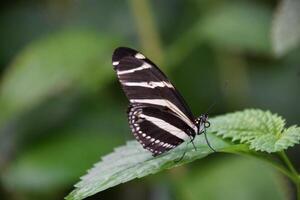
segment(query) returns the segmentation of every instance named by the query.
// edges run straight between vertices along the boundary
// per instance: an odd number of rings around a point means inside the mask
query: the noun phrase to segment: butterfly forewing
[[[121,47],[116,49],[113,55],[112,61],[120,82],[125,93],[130,102],[129,115],[129,121],[132,131],[137,139],[145,148],[149,150],[155,155],[165,152],[175,147],[190,137],[194,138],[197,131],[194,121],[194,118],[190,110],[182,97],[159,68],[151,61],[142,54],[132,49],[124,47]]]

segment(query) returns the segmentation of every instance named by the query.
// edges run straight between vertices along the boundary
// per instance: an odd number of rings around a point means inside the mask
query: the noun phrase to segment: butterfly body
[[[151,152],[153,156],[159,155],[176,147],[185,141],[193,141],[197,134],[201,134],[208,125],[207,115],[202,115],[198,118],[194,117],[183,98],[166,76],[153,62],[137,51],[126,47],[119,47],[114,52],[112,59],[112,63],[117,74],[120,83],[130,103],[128,110],[128,119],[130,127],[136,139],[143,147]]]

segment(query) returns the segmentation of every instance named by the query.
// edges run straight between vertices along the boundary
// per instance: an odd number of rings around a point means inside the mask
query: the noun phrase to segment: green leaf
[[[219,49],[225,49],[241,51],[249,51],[257,53],[268,54],[271,52],[271,43],[269,37],[269,33],[272,14],[271,9],[258,2],[247,1],[249,2],[241,1],[230,1],[214,5],[213,8],[209,8],[204,10],[200,9],[201,16],[196,24],[184,31],[174,44],[170,46],[167,52],[169,57],[172,58],[166,64],[170,66],[175,65],[181,62],[193,53],[197,47],[204,42],[212,45]]]
[[[202,136],[195,138],[195,144],[198,151],[194,151],[192,144],[187,145],[183,144],[170,152],[157,157],[156,158],[152,157],[151,153],[143,149],[139,143],[135,141],[128,142],[126,146],[119,147],[112,153],[102,158],[102,161],[96,164],[93,169],[89,170],[88,174],[82,177],[80,182],[75,185],[76,189],[69,194],[65,199],[82,199],[104,190],[106,189],[131,180],[135,178],[140,178],[150,174],[153,174],[165,169],[171,168],[206,156],[213,152],[211,151],[206,142]],[[224,141],[214,135],[209,135],[209,141],[214,148],[220,151],[231,146],[230,143]],[[176,162],[183,154],[186,149],[188,151],[180,162]]]
[[[275,12],[272,29],[272,36],[273,50],[277,56],[281,56],[285,54],[289,51],[296,47],[300,44],[300,2],[299,0],[282,0],[278,6]]]
[[[98,160],[100,156],[110,151],[115,146],[121,143],[121,137],[111,137],[112,134],[97,134],[96,130],[86,130],[85,132],[72,129],[72,130],[63,131],[59,134],[46,139],[36,145],[32,145],[29,149],[25,149],[23,153],[17,156],[17,158],[9,165],[1,176],[1,181],[6,189],[13,192],[21,192],[24,196],[27,194],[45,194],[54,193],[63,188],[65,188],[77,179],[77,177],[84,173],[85,169],[97,160]]]
[[[167,169],[205,157],[212,152],[202,135],[195,138],[194,142],[198,151],[194,151],[192,144],[184,143],[170,152],[155,158],[152,157],[150,152],[144,150],[138,142],[134,141],[129,142],[126,146],[119,147],[112,153],[104,157],[102,161],[96,164],[94,168],[89,171],[87,175],[83,176],[81,181],[75,185],[76,189],[67,196],[66,199],[82,199],[89,196],[106,189],[131,180],[135,178],[140,178],[150,174],[156,173],[162,170]],[[230,152],[232,153],[242,151],[246,153],[248,149],[246,145],[234,145],[216,136],[220,135],[226,138],[230,138],[234,141],[238,141],[249,144],[251,149],[270,152],[281,151],[299,142],[300,138],[300,129],[294,126],[284,130],[285,121],[280,117],[272,114],[268,111],[267,112],[252,109],[234,113],[228,114],[211,119],[211,128],[208,129],[208,140],[215,149],[220,152]],[[187,152],[183,159],[179,162],[175,162],[184,154],[182,153]],[[217,134],[212,134],[214,132]]]
[[[6,118],[20,112],[27,110],[43,101],[51,95],[59,94],[63,91],[76,88],[85,92],[98,90],[106,80],[110,80],[113,74],[111,63],[111,53],[116,46],[117,40],[111,36],[102,35],[91,31],[64,31],[46,37],[32,43],[25,48],[16,58],[6,72],[2,81],[0,92],[1,117]]]
[[[220,48],[220,47],[245,51],[250,51],[264,53],[269,53],[271,49],[271,45],[269,41],[269,33],[271,18],[271,10],[261,4],[252,2],[234,1],[234,2],[223,4],[213,9],[201,19],[198,25],[198,32],[201,37]]]
[[[211,130],[217,132],[217,135],[223,136],[225,138],[230,138],[234,141],[238,141],[242,143],[250,144],[250,149],[253,149],[257,151],[264,151],[269,153],[281,151],[286,149],[300,142],[300,127],[293,126],[287,129],[284,128],[285,122],[280,116],[272,114],[268,111],[265,112],[260,110],[255,109],[251,109],[240,112],[232,113],[217,117],[211,120],[211,124],[213,124]]]

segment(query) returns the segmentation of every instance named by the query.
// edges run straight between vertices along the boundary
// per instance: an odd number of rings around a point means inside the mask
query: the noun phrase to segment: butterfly
[[[185,141],[193,142],[195,136],[204,133],[205,129],[209,127],[208,115],[204,114],[197,118],[194,117],[188,106],[183,98],[166,76],[152,61],[139,52],[133,49],[125,47],[120,47],[114,50],[112,58],[112,64],[117,75],[119,81],[130,103],[127,111],[130,128],[136,139],[143,147],[151,152],[154,157],[171,150]]]

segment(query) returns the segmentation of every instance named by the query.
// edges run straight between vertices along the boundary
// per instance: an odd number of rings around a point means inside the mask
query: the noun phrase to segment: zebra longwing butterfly
[[[159,155],[176,147],[187,140],[193,141],[196,135],[200,135],[210,125],[207,120],[208,116],[205,114],[195,118],[181,95],[170,82],[164,73],[151,61],[138,51],[125,47],[119,47],[114,52],[112,58],[112,64],[117,74],[120,83],[130,103],[128,110],[128,118],[130,127],[136,139],[143,147],[151,152],[153,156]]]

